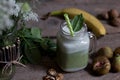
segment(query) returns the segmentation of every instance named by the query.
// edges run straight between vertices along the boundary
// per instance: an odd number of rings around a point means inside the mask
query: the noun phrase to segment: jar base
[[[68,72],[74,72],[85,69],[87,66],[86,64],[86,66],[79,68],[73,68],[67,69],[60,67],[63,71]]]
[[[12,73],[8,75],[6,74],[2,74],[2,72],[3,66],[0,66],[0,80],[11,80],[11,79],[14,75],[15,74],[16,66],[14,64],[12,67]]]

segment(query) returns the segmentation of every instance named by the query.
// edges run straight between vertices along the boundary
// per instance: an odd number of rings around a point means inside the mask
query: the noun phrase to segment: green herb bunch
[[[15,0],[1,0],[0,3],[1,7],[0,5],[0,46],[7,46],[13,44],[15,40],[14,40],[18,35],[17,36],[19,29],[20,29],[24,27],[27,27],[25,26],[27,21],[32,20],[38,21],[38,16],[37,14],[33,12],[31,8],[27,2],[21,3],[23,2],[18,2]],[[19,28],[17,27],[20,26]]]
[[[23,57],[22,61],[23,63],[27,63],[29,62],[33,64],[37,64],[40,63],[42,55],[43,56],[47,56],[52,57],[56,56],[56,45],[51,39],[47,38],[43,38],[41,35],[41,31],[40,29],[36,27],[30,28],[24,28],[26,27],[22,28],[19,32],[19,36],[21,39],[21,54],[22,52],[24,56]]]
[[[28,61],[35,64],[39,62],[42,55],[46,55],[53,56],[55,51],[56,47],[55,43],[51,40],[47,38],[43,38],[41,35],[41,31],[40,29],[36,27],[28,28],[26,22],[30,20],[38,21],[38,15],[32,11],[31,7],[30,6],[27,2],[17,2],[20,0],[1,0],[0,3],[0,47],[8,46],[13,44],[14,43],[15,43],[16,38],[19,37],[21,42],[21,47],[20,45],[21,51],[21,55],[23,55],[22,61],[26,63],[26,60],[28,63]],[[43,52],[47,51],[47,54],[43,53]],[[48,53],[51,52],[51,54]]]

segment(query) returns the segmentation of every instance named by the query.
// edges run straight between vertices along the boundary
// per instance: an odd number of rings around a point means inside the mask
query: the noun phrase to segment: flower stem
[[[71,36],[74,36],[74,32],[72,26],[70,22],[70,20],[68,16],[68,14],[64,14],[64,16],[68,26],[67,27],[69,28]]]

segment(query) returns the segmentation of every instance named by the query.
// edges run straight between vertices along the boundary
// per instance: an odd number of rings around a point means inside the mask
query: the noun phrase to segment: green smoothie
[[[58,65],[63,69],[66,71],[69,70],[77,70],[78,68],[78,70],[83,68],[87,66],[88,60],[88,52],[87,51],[81,52],[77,52],[69,54],[64,53],[59,51],[58,55],[56,56],[59,56],[57,60],[57,61],[59,64]]]

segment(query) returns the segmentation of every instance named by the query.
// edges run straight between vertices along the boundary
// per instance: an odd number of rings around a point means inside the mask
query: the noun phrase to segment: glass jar
[[[77,71],[83,69],[87,66],[88,62],[89,51],[90,41],[89,33],[87,32],[87,28],[85,23],[84,25],[81,29],[81,30],[74,33],[74,36],[71,36],[68,28],[66,24],[66,22],[65,22],[61,24],[60,29],[58,32],[57,37],[57,62],[58,66],[64,71],[70,72],[75,71]]]
[[[18,37],[16,40],[15,39],[13,44],[1,47],[0,48],[0,80],[11,80],[11,79],[15,73],[16,69],[16,66],[14,65],[15,63],[15,61],[19,63],[18,60],[20,57],[20,40]],[[9,38],[8,42],[9,44],[9,40],[10,40]]]
[[[11,80],[15,73],[16,69],[15,65],[13,65],[9,67],[8,68],[6,72],[4,73],[2,73],[3,67],[7,64],[0,63],[0,80]]]

